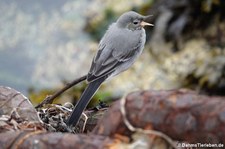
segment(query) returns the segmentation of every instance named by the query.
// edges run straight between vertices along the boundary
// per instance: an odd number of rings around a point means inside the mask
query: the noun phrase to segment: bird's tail
[[[89,84],[85,90],[82,94],[72,113],[68,119],[66,123],[68,125],[66,126],[71,126],[76,125],[82,113],[98,89],[105,79],[105,77],[103,77],[99,79],[89,83]]]

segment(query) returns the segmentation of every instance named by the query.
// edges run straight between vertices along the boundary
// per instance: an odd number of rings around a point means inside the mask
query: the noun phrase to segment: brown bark
[[[225,98],[213,97],[199,95],[194,92],[183,90],[176,91],[142,91],[131,93],[126,97],[126,102],[125,106],[126,112],[126,116],[132,125],[136,127],[148,129],[152,129],[157,130],[163,132],[175,140],[184,141],[195,143],[221,143],[225,144]],[[121,103],[117,102],[102,119],[92,133],[100,135],[112,136],[117,133],[124,135],[128,135],[132,133],[129,131],[123,121],[123,117],[121,114],[120,109]]]
[[[122,148],[126,148],[137,145],[142,148],[158,147],[163,145],[165,149],[171,147],[171,145],[176,146],[173,141],[164,135],[150,131],[148,130],[157,130],[169,136],[174,140],[191,143],[221,143],[225,144],[225,97],[212,97],[201,95],[191,91],[183,90],[159,91],[141,91],[131,93],[127,96],[114,104],[99,122],[95,129],[89,135],[81,134],[60,133],[46,132],[43,123],[39,123],[39,119],[32,119],[37,116],[34,109],[23,95],[12,89],[4,87],[0,87],[0,100],[2,113],[0,121],[0,148],[26,148],[51,148],[85,148],[95,149],[108,148],[113,149]],[[128,123],[124,123],[125,119],[128,119],[129,123],[135,127],[127,129]],[[125,101],[125,106],[123,107],[121,103]],[[124,108],[125,112],[120,109]],[[26,112],[28,108],[30,112]],[[92,126],[94,127],[94,122]]]
[[[93,135],[84,135],[80,134],[76,135],[67,133],[68,134],[58,133],[50,133],[38,131],[16,131],[18,132],[14,132],[0,133],[0,148],[3,149],[9,148],[14,149],[28,149],[32,148],[49,149],[64,149],[69,148],[90,149],[99,149],[104,148],[109,145],[113,141],[107,137],[103,136]]]

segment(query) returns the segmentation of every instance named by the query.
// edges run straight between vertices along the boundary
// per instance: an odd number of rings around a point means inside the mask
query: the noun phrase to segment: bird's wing
[[[121,49],[115,49],[115,48],[108,50],[110,49],[105,49],[107,48],[106,45],[101,45],[99,46],[100,48],[93,60],[92,63],[90,70],[88,74],[87,81],[90,82],[94,81],[95,80],[104,76],[109,75],[114,72],[116,68],[130,59],[134,56],[140,47],[141,46],[139,42],[136,46],[128,50],[121,51],[123,50]],[[106,50],[109,52],[104,52],[104,50]]]

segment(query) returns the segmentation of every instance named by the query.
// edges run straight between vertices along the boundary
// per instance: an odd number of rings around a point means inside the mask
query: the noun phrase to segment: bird
[[[106,32],[103,36],[99,43],[97,52],[92,61],[90,69],[87,75],[86,81],[88,85],[87,86],[69,117],[66,122],[66,125],[70,127],[75,126],[78,122],[82,113],[85,109],[88,104],[103,82],[104,82],[123,72],[132,66],[135,61],[140,55],[143,51],[146,40],[146,35],[145,31],[144,26],[154,26],[153,24],[145,22],[152,15],[145,16],[133,11],[129,11],[122,14],[115,22],[111,24]]]

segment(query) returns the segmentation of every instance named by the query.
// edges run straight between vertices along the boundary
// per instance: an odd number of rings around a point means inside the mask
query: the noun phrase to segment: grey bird
[[[110,26],[101,40],[98,47],[98,51],[94,58],[93,58],[91,67],[87,75],[87,79],[88,85],[85,90],[81,96],[72,113],[66,123],[68,127],[69,126],[76,125],[82,113],[95,93],[103,82],[110,79],[115,76],[128,69],[135,61],[142,52],[143,50],[146,39],[145,31],[143,27],[147,25],[152,26],[154,25],[146,22],[145,21],[151,16],[143,16],[133,11],[129,11],[121,15],[116,22],[111,25]]]

